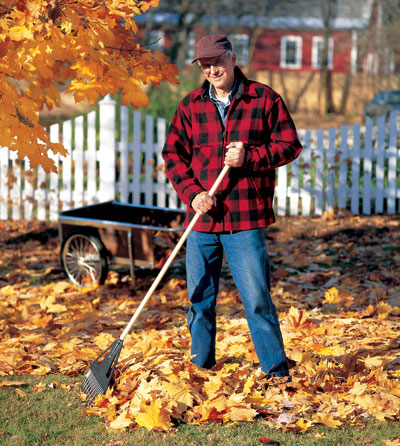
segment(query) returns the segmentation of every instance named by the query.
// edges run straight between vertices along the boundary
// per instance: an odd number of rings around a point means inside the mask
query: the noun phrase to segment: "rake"
[[[95,398],[99,395],[105,393],[111,380],[123,346],[123,341],[135,322],[143,308],[155,290],[190,233],[200,216],[200,213],[196,213],[164,265],[127,325],[119,338],[115,341],[93,361],[84,377],[82,384],[82,390],[86,395],[86,405],[90,406]],[[214,194],[229,169],[229,165],[224,167],[208,193],[211,198]]]

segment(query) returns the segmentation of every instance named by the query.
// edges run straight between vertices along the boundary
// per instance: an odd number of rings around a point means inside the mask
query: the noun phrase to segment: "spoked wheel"
[[[74,283],[80,286],[87,287],[94,285],[96,283],[103,284],[108,274],[108,266],[106,250],[102,242],[96,237],[92,235],[79,232],[75,232],[67,236],[62,245],[61,250],[61,263],[64,270],[69,279]]]

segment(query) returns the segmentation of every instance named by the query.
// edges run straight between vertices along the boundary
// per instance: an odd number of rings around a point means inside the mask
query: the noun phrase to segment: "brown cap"
[[[211,34],[203,37],[196,43],[195,50],[195,57],[192,61],[193,64],[197,60],[202,58],[206,58],[217,57],[223,54],[227,51],[232,51],[232,47],[231,43],[225,35],[219,34]]]

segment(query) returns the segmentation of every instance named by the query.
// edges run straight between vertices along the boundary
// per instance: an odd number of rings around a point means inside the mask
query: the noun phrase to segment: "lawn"
[[[157,271],[138,270],[135,294],[130,289],[126,271],[111,271],[105,285],[89,290],[80,289],[65,281],[58,259],[59,246],[54,225],[39,223],[0,222],[0,337],[0,440],[2,445],[226,445],[356,445],[391,446],[400,445],[400,319],[400,281],[397,264],[400,259],[400,219],[392,216],[355,217],[347,214],[340,216],[278,218],[278,222],[267,231],[269,251],[273,268],[273,298],[280,316],[287,354],[291,361],[292,383],[265,378],[257,364],[239,297],[225,266],[218,305],[217,366],[210,372],[193,367],[188,356],[190,343],[186,325],[187,299],[182,255],[178,258],[143,312],[125,342],[114,385],[89,409],[85,409],[80,387],[83,374],[96,356],[117,338],[154,279]]]

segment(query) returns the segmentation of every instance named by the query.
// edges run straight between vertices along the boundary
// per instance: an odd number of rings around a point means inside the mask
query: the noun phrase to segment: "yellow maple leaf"
[[[365,358],[364,363],[368,368],[377,367],[381,367],[383,363],[383,358],[377,357],[373,357],[367,356],[369,357]]]
[[[397,439],[391,440],[387,439],[385,443],[385,446],[400,446],[400,439],[399,439],[395,438]]]
[[[343,290],[339,290],[335,287],[331,288],[325,292],[325,301],[330,304],[334,304],[339,306],[348,307],[352,305],[353,303],[353,299],[349,291],[345,289]]]
[[[250,421],[254,419],[257,415],[257,411],[253,409],[249,406],[234,406],[228,409],[230,410],[227,413],[229,420],[234,421]]]
[[[362,394],[364,395],[359,395],[355,398],[354,402],[360,406],[361,408],[365,410],[372,409],[375,414],[377,402],[375,397],[369,394]]]
[[[368,411],[371,415],[372,415],[378,420],[382,422],[387,422],[387,420],[392,419],[398,414],[398,407],[397,407],[392,410],[386,409],[388,410],[376,410],[376,408],[374,408]]]
[[[56,296],[65,292],[73,286],[70,282],[63,280],[64,281],[60,281],[53,283],[51,283],[43,287],[46,292],[53,292]]]
[[[184,404],[189,407],[193,407],[194,400],[198,401],[198,402],[202,400],[201,395],[190,385],[183,382],[173,383],[168,382],[163,380],[162,386],[167,392],[170,399],[175,402],[179,402]]]
[[[296,424],[301,430],[300,432],[304,433],[305,432],[311,428],[314,424],[314,422],[309,420],[302,419],[298,419],[296,422]]]
[[[361,395],[368,391],[368,385],[365,383],[361,383],[357,381],[354,384],[353,388],[348,391],[349,394],[356,395]]]
[[[327,427],[336,428],[342,425],[342,422],[334,418],[334,416],[330,414],[326,413],[318,413],[314,414],[313,419],[317,422],[326,425]]]
[[[128,414],[128,410],[124,410],[113,420],[109,423],[110,428],[113,429],[118,430],[127,428],[130,425],[134,423],[134,421],[130,415]]]
[[[219,391],[221,388],[223,384],[223,377],[219,375],[211,377],[210,378],[209,380],[205,382],[203,387],[209,398],[213,398]]]
[[[34,38],[32,33],[27,27],[22,25],[23,26],[14,26],[10,28],[9,27],[8,33],[10,37],[10,39],[18,42],[26,39],[30,39]]]
[[[143,405],[139,413],[135,415],[135,420],[138,425],[145,427],[149,431],[156,429],[169,430],[172,426],[170,419],[170,412],[165,408],[163,408],[161,403],[158,399],[154,401],[150,402],[150,404]]]
[[[254,377],[252,376],[250,376],[246,381],[243,389],[243,393],[246,394],[250,394],[251,392],[251,390],[255,383]]]
[[[391,312],[392,312],[393,308],[391,305],[384,302],[379,302],[379,303],[376,307],[376,309],[380,319],[386,319]]]
[[[64,305],[60,304],[56,304],[56,296],[52,295],[47,297],[43,297],[40,303],[41,308],[45,309],[49,313],[56,313],[63,312],[67,311],[67,307]]]
[[[3,387],[16,387],[25,385],[27,384],[23,381],[12,381],[6,380],[1,382],[0,383],[0,389]]]
[[[97,346],[101,349],[104,350],[113,342],[114,338],[111,333],[101,333],[95,337],[94,341]]]

